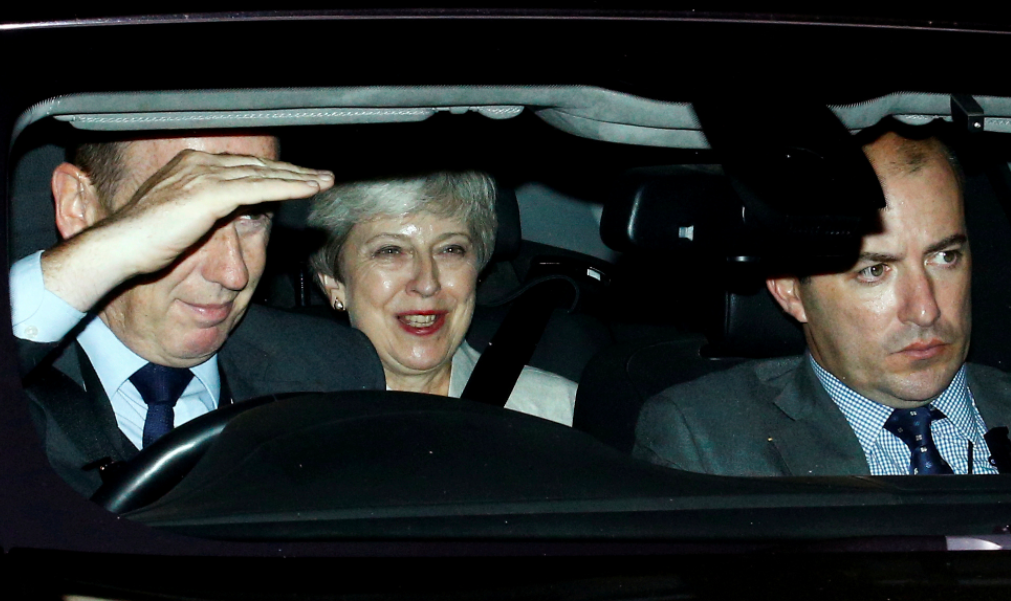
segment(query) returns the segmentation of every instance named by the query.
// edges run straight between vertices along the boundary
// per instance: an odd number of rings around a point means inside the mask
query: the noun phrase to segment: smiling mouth
[[[445,323],[446,312],[427,312],[421,312],[403,313],[397,315],[398,322],[402,329],[413,335],[423,336],[433,334],[439,330]]]

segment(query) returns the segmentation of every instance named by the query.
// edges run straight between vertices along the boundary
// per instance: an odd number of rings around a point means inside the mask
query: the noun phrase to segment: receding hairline
[[[939,162],[947,167],[961,192],[962,182],[960,167],[950,149],[937,137],[918,139],[907,138],[895,132],[888,131],[862,148],[884,187],[887,179],[898,176],[906,176],[918,174],[935,162]]]

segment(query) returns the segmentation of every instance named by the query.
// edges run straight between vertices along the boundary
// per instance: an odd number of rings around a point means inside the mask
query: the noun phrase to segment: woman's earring
[[[341,312],[345,310],[345,307],[343,303],[337,299],[334,299],[333,307],[335,311]]]

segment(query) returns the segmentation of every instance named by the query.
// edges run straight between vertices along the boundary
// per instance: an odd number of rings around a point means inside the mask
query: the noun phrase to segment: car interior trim
[[[30,124],[51,116],[80,129],[106,131],[221,128],[360,123],[388,123],[424,120],[441,111],[456,114],[475,112],[493,119],[513,118],[528,107],[547,123],[572,135],[609,142],[673,148],[704,149],[709,147],[690,102],[664,102],[589,86],[377,86],[369,87],[223,90],[211,91],[100,93],[66,95],[40,102],[21,115],[14,127],[14,139]],[[951,120],[950,94],[900,92],[861,102],[830,107],[848,129],[858,131],[889,115],[908,123],[924,123],[936,118]],[[984,131],[1011,132],[1011,99],[979,95],[976,99],[985,112]]]

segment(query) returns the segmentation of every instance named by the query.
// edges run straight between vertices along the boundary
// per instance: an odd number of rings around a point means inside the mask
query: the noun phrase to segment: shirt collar
[[[450,387],[448,396],[454,398],[460,398],[468,382],[480,355],[464,340],[453,355],[452,359],[450,381]]]
[[[817,377],[830,397],[840,409],[853,429],[865,453],[876,445],[878,438],[883,431],[883,425],[893,411],[892,408],[871,400],[853,390],[818,364],[809,351],[807,356]],[[966,366],[964,362],[947,387],[930,405],[942,411],[958,430],[968,438],[972,438],[974,430],[972,420],[974,402],[967,385],[966,374]]]
[[[952,381],[943,393],[930,404],[942,412],[943,412],[961,434],[968,439],[973,439],[976,430],[973,423],[974,417],[979,412],[975,410],[974,399],[968,386],[967,375],[967,367],[964,363],[956,374]]]
[[[126,381],[139,369],[149,362],[136,354],[120,341],[102,319],[94,317],[83,330],[77,339],[89,358],[107,395],[111,399],[115,396]],[[207,407],[211,411],[217,406],[220,393],[220,376],[217,365],[217,354],[208,360],[190,369],[196,379],[203,385],[213,404]]]

